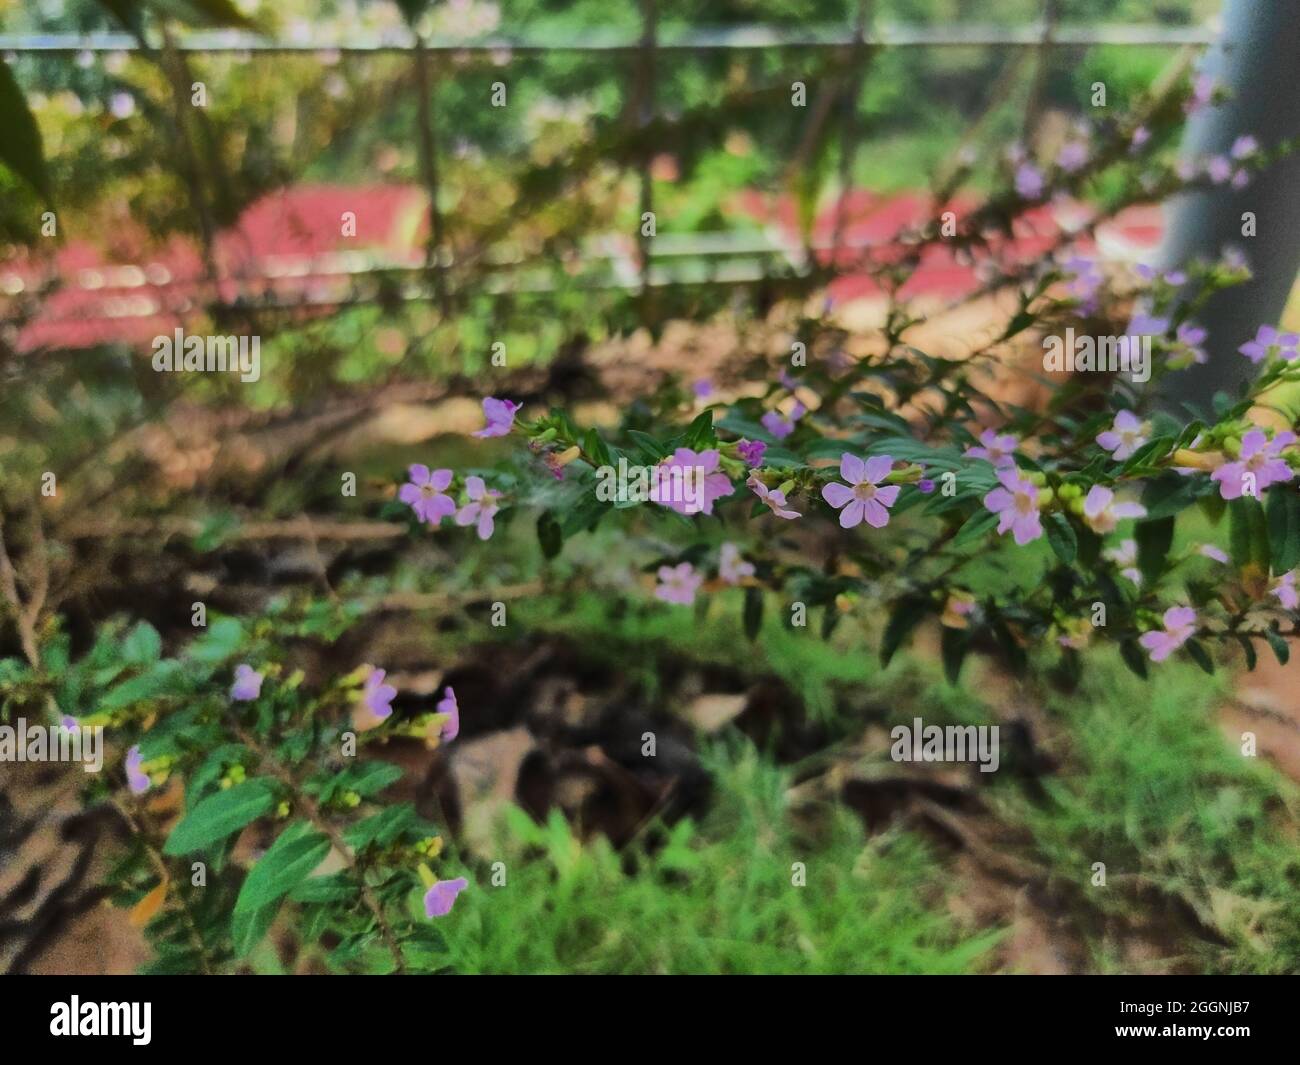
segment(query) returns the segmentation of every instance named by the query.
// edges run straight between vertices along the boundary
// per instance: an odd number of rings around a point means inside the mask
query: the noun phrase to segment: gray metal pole
[[[1225,184],[1179,197],[1173,204],[1161,260],[1165,268],[1183,264],[1196,257],[1215,259],[1226,244],[1243,250],[1254,276],[1250,282],[1218,294],[1204,307],[1199,320],[1208,330],[1208,362],[1166,377],[1162,393],[1168,402],[1190,402],[1207,409],[1213,393],[1253,377],[1255,367],[1236,350],[1263,324],[1276,324],[1300,268],[1300,156],[1300,152],[1268,167],[1243,190],[1235,190]],[[1238,136],[1252,133],[1266,151],[1284,139],[1300,136],[1300,80],[1294,75],[1300,55],[1300,0],[1225,0],[1222,39],[1208,51],[1202,71],[1212,74],[1234,94],[1231,102],[1203,109],[1191,119],[1182,151],[1187,159],[1227,153]],[[1243,237],[1243,213],[1255,212],[1256,236]]]

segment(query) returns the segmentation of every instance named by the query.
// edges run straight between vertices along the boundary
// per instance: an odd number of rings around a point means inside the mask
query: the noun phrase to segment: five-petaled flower
[[[784,492],[778,489],[770,489],[758,478],[757,474],[751,474],[746,483],[765,505],[767,505],[776,516],[788,520],[792,520],[800,517],[802,513],[794,511],[790,508]]]
[[[427,918],[445,917],[451,910],[459,893],[468,887],[468,881],[463,876],[449,880],[437,881],[429,887],[424,897],[424,905]]]
[[[998,471],[999,486],[985,495],[984,504],[987,509],[999,516],[997,531],[1000,536],[1011,530],[1015,542],[1022,546],[1042,536],[1043,532],[1039,510],[1039,489],[1015,467]]]
[[[1149,439],[1146,435],[1147,427],[1131,410],[1121,410],[1116,415],[1112,428],[1099,434],[1096,441],[1101,448],[1112,453],[1112,458],[1118,461],[1124,461],[1133,455]]]
[[[751,468],[761,466],[768,445],[762,441],[751,441],[742,439],[737,445],[737,455]]]
[[[890,455],[874,456],[865,460],[846,452],[841,455],[840,476],[848,483],[830,482],[822,487],[822,496],[826,502],[840,511],[839,522],[842,528],[852,528],[865,521],[874,528],[884,527],[889,521],[888,508],[894,506],[900,491],[899,485],[881,485],[891,470],[893,461]]]
[[[980,444],[966,449],[965,453],[966,457],[983,459],[991,463],[997,468],[1014,466],[1014,453],[1019,444],[1018,438],[1011,434],[999,434],[992,428],[983,431],[979,438]]]
[[[460,526],[475,525],[479,540],[488,540],[494,533],[494,516],[499,509],[496,501],[502,495],[499,491],[487,488],[481,477],[470,475],[465,480],[466,493],[470,502],[458,511],[455,518],[456,524]]]
[[[1145,517],[1147,509],[1140,504],[1132,502],[1116,502],[1114,491],[1100,485],[1094,485],[1085,498],[1083,504],[1083,516],[1085,521],[1094,532],[1105,534],[1113,531],[1120,520]]]
[[[1162,620],[1164,628],[1160,630],[1153,630],[1143,634],[1139,639],[1139,644],[1149,652],[1151,660],[1157,662],[1162,661],[1194,635],[1197,624],[1197,615],[1193,608],[1185,606],[1175,606],[1166,609]]]
[[[1262,430],[1254,429],[1243,436],[1238,459],[1221,466],[1211,474],[1211,479],[1219,483],[1221,497],[1228,501],[1245,495],[1257,498],[1272,484],[1289,482],[1295,474],[1285,459],[1279,457],[1282,450],[1296,441],[1296,435],[1289,431],[1279,432],[1270,441]]]
[[[651,484],[649,499],[687,516],[697,513],[712,514],[714,502],[719,498],[731,495],[735,489],[729,477],[719,470],[719,452],[715,448],[699,452],[686,448],[679,448],[660,464],[658,481]]]
[[[438,525],[442,519],[455,513],[456,507],[453,499],[444,493],[451,483],[454,475],[450,469],[431,470],[423,464],[414,464],[409,467],[409,482],[400,488],[399,499],[410,506],[419,519],[432,525]]]
[[[695,594],[703,580],[703,576],[696,572],[690,562],[683,562],[674,567],[662,566],[658,569],[658,577],[661,583],[655,589],[655,596],[662,601],[679,605],[689,605],[694,602]]]
[[[1294,333],[1281,334],[1274,327],[1267,325],[1260,325],[1255,338],[1238,347],[1238,351],[1256,364],[1271,354],[1274,347],[1278,348],[1278,353],[1285,361],[1291,361],[1297,358],[1300,336]]]
[[[1289,611],[1295,611],[1300,604],[1300,591],[1297,590],[1295,582],[1296,576],[1296,571],[1292,570],[1280,576],[1270,588],[1270,593],[1277,597],[1282,607]]]
[[[386,671],[376,668],[371,671],[365,682],[363,692],[363,702],[377,720],[384,720],[392,714],[391,702],[398,692],[395,687],[385,682]]]
[[[444,696],[436,706],[436,713],[448,715],[448,719],[441,727],[439,738],[443,741],[450,741],[455,739],[459,733],[460,722],[458,702],[453,688],[449,686],[445,688]]]
[[[521,405],[505,399],[487,397],[482,402],[486,423],[484,428],[475,432],[473,436],[481,438],[507,435],[511,430],[516,414]]]
[[[126,756],[125,763],[129,789],[134,794],[142,794],[150,788],[151,784],[149,776],[141,770],[142,758],[140,747],[137,745],[130,748]]]
[[[251,701],[258,698],[263,680],[263,675],[246,663],[241,663],[236,668],[234,682],[230,690],[230,699],[237,701]]]

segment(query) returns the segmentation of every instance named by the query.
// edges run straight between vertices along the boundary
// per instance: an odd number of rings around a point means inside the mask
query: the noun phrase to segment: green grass
[[[839,809],[816,843],[796,835],[785,812],[786,778],[748,747],[714,751],[710,762],[719,788],[715,806],[701,826],[680,822],[657,852],[632,851],[638,869],[631,875],[604,839],[582,844],[558,814],[541,827],[514,810],[510,841],[503,845],[507,884],[492,888],[487,875],[459,898],[454,920],[445,923],[450,965],[464,973],[957,973],[979,970],[1000,933],[962,931],[943,909],[946,877],[919,837],[898,831],[867,841],[855,817]],[[792,884],[794,862],[806,867],[806,887]]]

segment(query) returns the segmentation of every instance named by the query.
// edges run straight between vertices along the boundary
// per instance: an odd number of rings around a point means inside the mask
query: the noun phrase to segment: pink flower
[[[741,440],[737,445],[737,455],[751,468],[761,466],[767,446],[766,442],[758,441]]]
[[[1039,511],[1038,488],[1014,467],[1000,470],[997,477],[1002,487],[993,489],[984,498],[984,506],[992,512],[1000,515],[997,531],[1002,536],[1010,529],[1016,543],[1022,546],[1042,536],[1043,532]]]
[[[1270,593],[1277,596],[1282,607],[1289,611],[1295,611],[1300,604],[1300,594],[1295,585],[1296,572],[1292,570],[1284,574],[1275,581],[1270,589]]]
[[[1113,531],[1120,520],[1144,517],[1148,512],[1141,504],[1130,502],[1114,502],[1115,497],[1113,491],[1101,485],[1094,485],[1085,498],[1083,506],[1085,521],[1094,532],[1105,534]]]
[[[658,577],[661,583],[655,590],[656,597],[665,602],[681,605],[690,605],[694,602],[695,594],[703,580],[702,575],[696,573],[690,562],[683,562],[674,567],[661,566],[658,571]]]
[[[742,559],[739,549],[734,543],[727,542],[721,545],[719,556],[719,576],[724,582],[734,585],[739,584],[743,579],[753,576],[755,572],[755,568],[753,564]]]
[[[363,693],[363,702],[376,719],[383,720],[390,716],[392,712],[391,703],[398,690],[392,685],[385,683],[386,671],[379,669],[373,669],[365,682]]]
[[[1236,160],[1242,160],[1254,154],[1259,148],[1258,140],[1253,136],[1248,134],[1237,137],[1230,150],[1231,157]]]
[[[1190,114],[1200,109],[1211,102],[1217,87],[1217,80],[1211,74],[1201,74],[1194,79],[1192,96],[1184,103],[1184,109],[1186,113]]]
[[[485,427],[471,435],[481,438],[507,435],[512,429],[515,416],[521,405],[508,400],[489,397],[482,401],[486,422]]]
[[[1233,170],[1233,162],[1225,156],[1214,156],[1208,162],[1206,172],[1213,184],[1223,184],[1231,178]]]
[[[409,482],[399,489],[399,499],[410,506],[420,520],[436,526],[445,517],[452,515],[457,507],[450,496],[443,494],[451,483],[453,475],[451,469],[439,469],[431,472],[424,464],[414,464],[409,467]]]
[[[1136,568],[1137,554],[1136,540],[1130,538],[1122,540],[1118,548],[1107,550],[1103,555],[1120,567],[1120,574],[1137,586],[1141,585],[1142,579],[1140,571]]]
[[[1189,348],[1193,361],[1199,364],[1207,362],[1208,357],[1204,349],[1200,347],[1207,335],[1206,329],[1191,322],[1183,322],[1176,331],[1176,339]]]
[[[1146,427],[1132,411],[1122,410],[1116,416],[1111,430],[1105,431],[1098,435],[1097,444],[1105,450],[1112,452],[1112,458],[1118,461],[1123,461],[1132,456],[1148,439],[1145,433]]]
[[[242,663],[236,667],[234,683],[230,690],[230,699],[237,701],[251,701],[258,698],[263,680],[263,675],[254,670],[247,663]]]
[[[130,791],[134,794],[142,794],[152,786],[149,776],[141,770],[142,758],[140,747],[137,745],[130,748],[125,759],[125,767]]]
[[[992,429],[986,429],[979,435],[980,446],[971,446],[964,452],[967,457],[983,459],[993,464],[996,469],[1014,466],[1014,453],[1019,445],[1018,439],[1012,434],[998,434]]]
[[[468,884],[466,878],[461,877],[444,881],[437,881],[429,888],[424,897],[424,904],[426,915],[430,919],[446,916],[451,910],[459,893],[467,888]]]
[[[1151,134],[1149,129],[1145,126],[1138,126],[1134,131],[1130,139],[1131,148],[1135,151],[1140,148],[1149,141]]]
[[[783,440],[794,432],[795,423],[805,410],[797,403],[788,418],[777,411],[769,411],[760,417],[760,422],[769,433],[778,440]]]
[[[1056,161],[1058,167],[1068,173],[1073,173],[1082,168],[1088,159],[1088,148],[1086,144],[1075,140],[1064,145],[1058,154]]]
[[[844,528],[852,528],[865,521],[874,528],[884,527],[889,521],[888,509],[896,502],[900,489],[898,485],[879,485],[891,471],[893,460],[889,455],[881,455],[865,460],[845,452],[841,458],[840,475],[848,484],[831,482],[822,487],[822,495],[826,502],[840,511],[839,524]]]
[[[777,490],[769,490],[756,474],[751,474],[746,483],[754,492],[772,511],[776,516],[788,520],[799,518],[801,514],[790,509],[784,492]]]
[[[1294,474],[1287,462],[1278,456],[1283,449],[1296,441],[1296,435],[1290,431],[1278,432],[1270,442],[1261,430],[1253,429],[1243,437],[1238,460],[1222,465],[1211,474],[1211,480],[1219,482],[1221,497],[1226,500],[1236,499],[1244,494],[1257,498],[1272,484],[1289,482]],[[1248,474],[1253,481],[1244,480]]]
[[[1274,327],[1261,324],[1254,339],[1240,346],[1238,351],[1256,364],[1272,354],[1272,348],[1277,347],[1280,355],[1287,361],[1293,361],[1297,356],[1297,346],[1300,342],[1300,336],[1294,333],[1279,334]]]
[[[1143,634],[1139,639],[1139,644],[1149,651],[1151,660],[1155,662],[1162,661],[1194,635],[1197,623],[1197,615],[1192,607],[1170,607],[1163,615],[1164,630],[1153,630]]]
[[[1044,189],[1044,181],[1043,176],[1037,168],[1028,162],[1024,162],[1019,165],[1015,173],[1015,190],[1021,198],[1028,200],[1038,199],[1042,194]]]
[[[443,741],[452,741],[458,736],[460,723],[458,702],[453,689],[449,685],[445,690],[444,696],[436,706],[436,713],[449,715],[448,721],[442,725],[439,738]]]
[[[685,516],[697,513],[712,514],[714,502],[719,498],[731,495],[736,490],[727,475],[719,470],[719,452],[715,449],[709,449],[698,453],[688,448],[679,448],[659,466],[659,481],[651,485],[648,498]],[[690,490],[689,484],[694,484],[694,491]]]
[[[499,508],[494,500],[501,498],[501,492],[487,488],[483,479],[477,476],[468,476],[465,481],[466,490],[470,502],[456,514],[455,521],[458,526],[467,526],[476,523],[478,539],[486,541],[494,534],[494,516]]]
[[[692,390],[695,397],[703,399],[709,396],[713,391],[713,383],[707,379],[697,379],[692,386]]]

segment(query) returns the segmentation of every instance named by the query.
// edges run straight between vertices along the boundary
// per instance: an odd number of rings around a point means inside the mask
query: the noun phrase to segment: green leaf
[[[232,914],[232,933],[237,953],[243,957],[252,949],[266,932],[283,897],[306,879],[322,862],[330,850],[330,843],[327,837],[305,823],[298,823],[285,830],[251,869],[242,886]]]
[[[966,631],[945,626],[941,638],[941,654],[946,678],[950,685],[957,686],[962,665],[970,646],[969,635]]]
[[[557,557],[563,548],[563,534],[559,524],[551,511],[545,511],[539,517],[537,525],[537,535],[544,557],[550,559]]]
[[[162,849],[166,855],[179,855],[196,851],[222,840],[243,828],[270,810],[274,801],[274,790],[270,782],[263,778],[253,778],[203,799],[177,824],[168,837]]]
[[[1174,517],[1168,517],[1152,520],[1144,520],[1137,523],[1134,534],[1138,549],[1137,562],[1146,586],[1155,583],[1163,572],[1167,556],[1173,540],[1174,526]]]
[[[161,657],[162,645],[161,637],[155,628],[147,622],[141,621],[131,630],[123,641],[122,654],[125,661],[132,665],[142,666],[156,661]]]
[[[582,447],[588,458],[598,466],[614,466],[614,461],[607,445],[595,428],[589,428],[584,434],[582,440]]]
[[[1238,634],[1237,639],[1243,650],[1246,660],[1248,671],[1253,672],[1257,665],[1257,655],[1251,639],[1247,636]]]
[[[981,537],[995,527],[999,520],[999,514],[981,508],[973,514],[962,526],[950,543],[950,547],[962,546]]]
[[[1288,643],[1279,633],[1272,629],[1265,629],[1264,634],[1279,664],[1284,666],[1288,663],[1290,652]]]
[[[51,199],[49,182],[44,162],[42,141],[39,128],[7,63],[0,62],[0,161],[34,188],[48,204]]]
[[[1184,645],[1192,658],[1201,669],[1208,674],[1213,675],[1215,671],[1214,663],[1203,645],[1194,639],[1189,639]]]
[[[1070,564],[1074,562],[1078,552],[1078,539],[1074,529],[1066,518],[1060,512],[1048,515],[1045,532],[1050,545],[1062,563]]]
[[[1264,573],[1268,572],[1270,562],[1269,521],[1262,505],[1257,499],[1246,497],[1231,500],[1228,506],[1230,521],[1230,549],[1234,563],[1240,568],[1254,565],[1260,568]]]
[[[1133,639],[1122,640],[1119,646],[1121,657],[1127,667],[1141,679],[1146,680],[1148,675],[1146,657],[1137,641]]]
[[[906,639],[930,610],[932,605],[926,600],[917,598],[905,598],[899,602],[886,625],[881,641],[880,654],[882,665],[886,667]]]
[[[713,424],[713,416],[712,411],[706,410],[695,418],[685,432],[685,447],[697,451],[717,447],[717,439]]]
[[[1268,492],[1268,501],[1266,511],[1273,573],[1280,575],[1290,571],[1300,564],[1300,495],[1288,484],[1273,486]]]
[[[316,877],[310,877],[292,890],[288,895],[292,901],[307,903],[324,903],[349,901],[357,896],[357,886],[346,873],[335,873]]]
[[[764,599],[761,588],[756,587],[748,587],[745,591],[743,611],[743,623],[745,634],[750,641],[757,639],[761,628],[764,606]]]
[[[656,464],[668,455],[668,451],[663,444],[648,434],[637,430],[628,430],[629,437],[637,444],[638,448],[649,460],[652,464]]]

